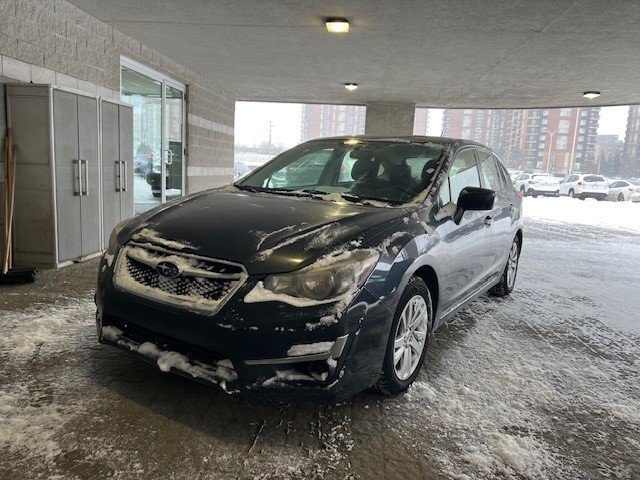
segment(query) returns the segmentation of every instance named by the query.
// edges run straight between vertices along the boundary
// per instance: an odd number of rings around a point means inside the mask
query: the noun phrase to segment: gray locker
[[[110,233],[119,222],[133,216],[133,113],[131,108],[104,100],[101,103],[101,127],[103,174],[102,182],[103,198],[103,216],[104,222],[103,235],[103,243],[107,245]]]
[[[110,231],[120,220],[133,215],[133,185],[132,108],[115,103],[101,102],[97,98],[45,85],[19,84],[7,86],[7,120],[13,131],[17,151],[16,208],[14,219],[14,252],[16,264],[55,268],[99,254],[106,247]],[[116,172],[130,182],[112,198],[107,195],[108,186],[115,190],[117,186]],[[104,114],[106,105],[114,112]],[[113,168],[119,161],[120,169]]]

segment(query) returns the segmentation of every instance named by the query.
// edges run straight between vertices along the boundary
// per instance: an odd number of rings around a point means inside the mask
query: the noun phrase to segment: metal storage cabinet
[[[15,211],[14,218],[14,252],[16,264],[55,268],[99,254],[106,246],[106,241],[116,219],[103,220],[106,199],[103,195],[104,166],[116,161],[121,162],[121,176],[132,180],[132,111],[130,107],[114,104],[118,114],[118,130],[106,138],[107,143],[117,145],[117,159],[103,162],[101,156],[105,133],[100,121],[99,109],[107,103],[96,98],[46,85],[25,85],[7,85],[7,101],[8,123],[13,131],[17,154]],[[119,213],[117,220],[133,215],[132,181],[126,188],[127,194],[116,197]],[[120,132],[120,122],[125,132]]]
[[[132,108],[107,101],[101,101],[100,110],[102,145],[102,168],[103,214],[103,245],[107,245],[111,231],[120,221],[133,216],[133,115]]]

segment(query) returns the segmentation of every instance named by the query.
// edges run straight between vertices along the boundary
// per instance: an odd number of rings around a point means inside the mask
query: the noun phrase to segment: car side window
[[[512,182],[508,172],[504,166],[497,157],[493,156],[494,161],[496,165],[501,178],[501,182],[504,188],[508,189],[513,188],[513,182]]]
[[[474,150],[469,147],[457,153],[450,170],[449,179],[451,202],[456,203],[460,193],[464,188],[469,186],[474,187],[480,187],[480,180],[478,167],[476,161]]]
[[[480,166],[480,171],[484,187],[498,192],[501,188],[501,184],[496,164],[491,154],[484,152],[479,152]]]
[[[451,196],[449,182],[449,178],[445,178],[440,188],[439,197],[439,203],[441,207],[445,205],[451,201]]]
[[[610,188],[617,188],[623,186],[622,183],[623,182],[613,182],[610,186]]]

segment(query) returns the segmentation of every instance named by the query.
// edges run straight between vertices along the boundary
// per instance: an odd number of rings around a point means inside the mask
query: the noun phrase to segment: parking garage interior
[[[106,250],[110,231],[121,220],[187,194],[227,185],[234,180],[235,102],[274,102],[366,106],[365,134],[395,136],[413,133],[416,107],[447,109],[583,109],[640,103],[639,4],[628,1],[460,1],[238,2],[47,0],[0,0],[0,139],[12,128],[17,151],[12,248],[15,267],[38,267],[36,283],[0,287],[0,478],[639,478],[640,416],[638,300],[639,204],[563,198],[525,198],[526,229],[519,285],[509,299],[482,297],[434,335],[424,370],[406,395],[388,400],[368,391],[336,405],[301,402],[272,403],[249,396],[233,396],[160,371],[154,366],[96,344],[94,296],[99,257]],[[53,125],[73,138],[86,183],[65,192],[51,182],[51,164],[74,155],[58,149]],[[327,18],[347,19],[350,32],[335,35],[325,29]],[[0,207],[5,208],[7,184],[5,159],[0,164]],[[640,176],[639,157],[627,176]]]

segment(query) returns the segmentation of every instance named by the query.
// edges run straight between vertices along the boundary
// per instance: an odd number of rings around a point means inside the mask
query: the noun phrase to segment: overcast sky
[[[251,146],[268,140],[269,132],[269,122],[272,122],[272,140],[273,144],[283,143],[287,148],[296,145],[300,140],[300,130],[301,104],[246,102],[236,102],[235,123],[235,143],[238,144]],[[614,107],[602,107],[601,112],[598,134],[613,134],[624,140],[627,120],[628,106],[618,106]],[[442,126],[442,109],[430,109],[429,127],[428,134],[437,136],[441,134]]]

